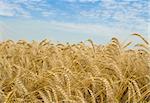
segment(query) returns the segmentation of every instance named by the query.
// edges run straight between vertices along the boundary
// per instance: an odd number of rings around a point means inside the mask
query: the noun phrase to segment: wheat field
[[[0,42],[0,103],[150,103],[150,51],[149,44],[141,35],[137,34],[132,34],[136,37],[142,39],[143,43],[136,44],[130,48],[128,46],[133,44],[131,42],[127,43],[121,43],[118,39],[114,38],[106,45],[99,45],[94,43],[90,40],[76,44],[64,44],[52,43],[51,41],[45,40],[39,42],[35,41],[29,42],[22,40],[15,42],[11,40]]]

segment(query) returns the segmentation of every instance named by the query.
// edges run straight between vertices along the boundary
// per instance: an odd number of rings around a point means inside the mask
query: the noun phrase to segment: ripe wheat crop
[[[21,40],[15,42],[11,40],[0,42],[0,103],[146,103],[150,102],[150,51],[149,44],[141,35],[137,34],[132,34],[142,39],[144,43],[137,44],[131,48],[127,47],[132,44],[131,42],[127,43],[121,43],[118,39],[114,38],[108,44],[104,45],[99,45],[94,43],[90,40],[76,44],[56,44],[51,42],[47,40],[43,40],[42,42],[35,42],[37,41],[28,42]]]

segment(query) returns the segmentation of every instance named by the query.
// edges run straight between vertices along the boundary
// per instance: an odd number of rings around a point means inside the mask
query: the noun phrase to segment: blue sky
[[[35,40],[41,40],[47,38],[54,41],[67,42],[75,42],[84,41],[90,38],[98,43],[104,43],[110,40],[114,36],[119,38],[123,40],[130,38],[129,34],[135,33],[139,33],[145,36],[145,37],[149,37],[150,33],[149,20],[150,16],[149,12],[150,8],[149,4],[150,4],[149,0],[0,0],[0,31],[1,39],[11,39],[16,40],[20,39]]]

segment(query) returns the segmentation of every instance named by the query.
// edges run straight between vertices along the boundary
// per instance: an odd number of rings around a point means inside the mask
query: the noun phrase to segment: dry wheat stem
[[[15,42],[11,40],[0,42],[0,103],[126,103],[146,103],[150,102],[150,54],[149,43],[141,35],[137,34],[132,34],[141,38],[145,43],[137,44],[130,49],[129,50],[128,46],[133,44],[130,42],[123,46],[117,38],[112,38],[111,42],[105,45],[100,45],[94,44],[93,40],[88,40],[91,44],[91,45],[81,42],[78,44],[56,44],[51,42],[46,39],[40,42],[33,41],[29,42],[22,40]]]

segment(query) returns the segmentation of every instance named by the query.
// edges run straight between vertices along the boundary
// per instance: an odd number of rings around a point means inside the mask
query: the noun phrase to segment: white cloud
[[[72,3],[78,1],[76,0],[63,0],[63,1]]]
[[[13,12],[14,6],[13,5],[5,3],[2,1],[0,1],[0,16],[14,16],[15,14],[14,10]]]
[[[44,11],[40,14],[42,14],[42,16],[47,17],[54,15],[55,15],[55,11]]]
[[[120,38],[122,38],[126,37],[126,35],[136,32],[149,36],[150,34],[148,27],[148,23],[146,18],[142,15],[148,13],[148,8],[146,4],[147,3],[132,2],[132,4],[131,5],[131,0],[126,0],[119,2],[118,2],[114,0],[61,0],[66,2],[75,3],[92,3],[100,1],[102,1],[98,3],[99,7],[96,7],[85,9],[80,8],[79,5],[73,4],[67,6],[71,6],[71,9],[75,9],[76,12],[80,12],[79,15],[74,14],[74,18],[78,18],[81,21],[86,19],[89,22],[91,22],[91,24],[84,24],[57,22],[51,22],[47,23],[43,21],[38,22],[36,21],[28,24],[32,24],[33,25],[28,25],[24,23],[29,21],[24,21],[23,26],[24,27],[20,28],[20,22],[18,23],[14,23],[15,21],[12,23],[8,23],[8,29],[12,27],[13,29],[16,33],[12,33],[15,35],[26,34],[32,35],[33,34],[51,34],[52,36],[64,34],[62,36],[67,34],[68,35],[78,35],[79,38],[81,34],[86,36],[88,34],[94,37],[94,36],[103,38],[103,37],[107,38],[109,37],[116,36]],[[56,15],[61,15],[62,18],[67,18],[67,16],[73,16],[70,14],[66,12],[68,11],[62,11],[58,8],[53,7],[51,8],[50,4],[46,4],[46,0],[0,0],[0,16],[16,16],[29,17],[31,16],[30,11],[32,12],[36,12],[40,14],[45,17],[50,17]],[[94,20],[101,21],[96,24],[92,23]],[[12,34],[8,32],[10,30],[5,30],[5,34]],[[28,10],[24,9],[21,5],[25,5]],[[100,23],[104,21],[104,22],[107,21],[107,24],[102,24]],[[108,26],[109,24],[113,24],[112,27]],[[73,19],[74,23],[75,19]],[[110,21],[109,23],[109,19],[111,19]]]
[[[43,0],[0,0],[0,16],[10,16],[12,17],[19,16],[27,18],[31,17],[31,13],[30,10],[38,11],[42,11],[45,6],[48,6],[44,3],[47,1]],[[23,5],[26,7],[21,6]]]
[[[98,1],[101,1],[99,0],[79,0],[79,2],[84,3],[85,3],[89,2],[94,3]]]
[[[149,11],[148,4],[147,6],[148,1],[146,2],[140,3],[140,1],[136,2],[126,1],[118,2],[114,0],[101,0],[100,5],[99,3],[99,8],[93,9],[87,11],[85,10],[81,10],[80,15],[86,18],[94,18],[98,20],[105,21],[109,22],[107,23],[114,25],[112,26],[117,26],[119,28],[121,27],[125,29],[133,29],[139,31],[140,29],[143,33],[143,30],[147,35],[148,33],[148,21],[147,23],[148,17],[144,17],[144,15],[148,15]]]
[[[85,16],[89,16],[87,15],[89,12],[90,18],[92,14],[94,18],[94,16],[107,18],[111,17],[119,20],[121,18],[122,20],[122,17],[117,17],[121,15],[120,14],[126,19],[126,18],[131,19],[135,19],[133,18],[137,19],[137,17],[141,17],[143,16],[139,14],[146,13],[150,12],[148,10],[148,6],[146,1],[145,3],[126,1],[118,2],[114,0],[104,0],[99,3],[99,8],[93,9],[87,10],[89,11],[81,10],[81,15],[82,13],[83,17],[85,12]],[[144,17],[141,19],[145,19]]]
[[[72,3],[76,2],[85,3],[94,3],[101,0],[64,0],[64,1]]]
[[[16,0],[12,2],[17,3],[28,3],[31,2],[29,3],[34,2],[40,2],[44,0]]]
[[[14,39],[20,39],[24,38],[29,40],[34,39],[41,39],[45,38],[52,39],[56,41],[70,41],[68,42],[85,40],[91,37],[93,40],[97,40],[96,42],[100,43],[109,41],[113,36],[116,37],[117,37],[122,40],[124,40],[131,34],[138,31],[134,29],[128,29],[121,27],[116,26],[110,27],[106,25],[89,24],[85,24],[79,23],[81,24],[74,23],[70,23],[51,21],[50,22],[46,21],[38,21],[34,20],[30,21],[20,21],[16,20],[18,21],[13,21],[5,23],[5,27],[4,34],[5,39],[9,39],[7,38]],[[138,32],[140,33],[142,34],[143,33],[144,35],[144,32]]]
[[[112,27],[102,24],[103,25],[95,24],[84,24],[68,23],[62,23],[54,22],[53,25],[56,25],[58,27],[64,28],[64,29],[73,31],[77,31],[87,33],[93,35],[106,36],[110,36],[120,34],[120,36],[122,36],[129,33],[129,34],[133,32],[135,30],[129,29],[128,30],[122,27],[117,27],[119,26],[115,25]]]
[[[19,16],[28,17],[31,15],[29,13],[22,8],[21,7],[21,6],[17,4],[13,4],[5,2],[3,0],[1,1],[0,2],[0,16]]]

